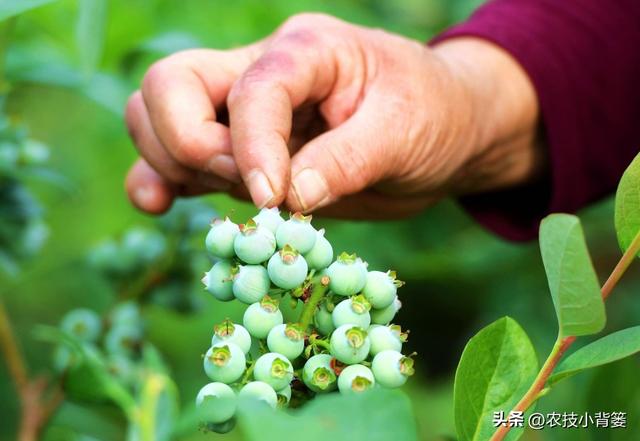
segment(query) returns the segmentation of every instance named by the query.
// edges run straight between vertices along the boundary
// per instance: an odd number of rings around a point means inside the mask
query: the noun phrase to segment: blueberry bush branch
[[[601,291],[603,300],[607,299],[628,268],[634,260],[640,251],[640,230],[635,236],[631,244],[618,262],[603,286]]]
[[[63,394],[58,385],[49,381],[44,377],[30,378],[25,362],[15,337],[4,303],[0,299],[0,347],[21,404],[21,415],[17,441],[34,441],[38,439],[41,430],[55,411],[62,400]]]

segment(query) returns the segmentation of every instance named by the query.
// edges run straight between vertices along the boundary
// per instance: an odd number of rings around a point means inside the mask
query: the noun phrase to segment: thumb
[[[292,211],[308,212],[327,205],[346,195],[357,193],[381,179],[386,171],[384,164],[389,162],[382,153],[389,154],[389,149],[384,149],[384,139],[376,125],[376,118],[371,118],[363,112],[358,112],[338,127],[314,138],[292,157],[291,173],[292,179],[287,198],[287,204]]]

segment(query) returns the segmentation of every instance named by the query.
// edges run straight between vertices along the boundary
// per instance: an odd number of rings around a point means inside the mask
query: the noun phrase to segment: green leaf
[[[57,0],[0,0],[0,20],[4,20],[11,17],[18,15],[27,11],[38,7],[47,4],[52,3]]]
[[[460,441],[483,441],[489,439],[496,429],[493,423],[494,412],[504,411],[506,416],[528,389],[535,378],[538,370],[538,362],[533,345],[525,332],[516,321],[508,317],[504,317],[484,328],[469,341],[464,350],[455,375],[454,394],[454,407],[456,431]],[[512,440],[521,435],[521,430],[511,430],[508,439]]]
[[[89,77],[96,72],[98,66],[101,60],[105,44],[108,2],[105,0],[79,0],[78,18],[76,28],[76,43],[80,59],[81,70],[85,77]]]
[[[335,394],[320,396],[308,403],[303,409],[289,413],[274,410],[257,402],[255,406],[245,404],[239,408],[239,424],[246,441],[282,441],[303,439],[307,441],[352,441],[356,440],[379,441],[417,441],[416,425],[409,400],[401,391],[380,388],[360,394],[345,395]]]
[[[575,216],[564,214],[553,214],[542,220],[539,237],[541,252],[550,290],[559,324],[559,333],[561,337],[568,336],[579,336],[593,334],[601,331],[604,327],[606,320],[604,304],[601,295],[598,279],[589,255],[580,220]]]
[[[640,326],[634,327],[615,332],[591,343],[581,348],[566,358],[555,370],[553,374],[549,379],[549,383],[553,384],[560,380],[575,374],[583,370],[607,364],[627,357],[640,352]]]
[[[615,200],[615,213],[614,220],[618,241],[623,251],[627,250],[635,236],[640,230],[640,154],[631,163],[624,173],[619,183]]]

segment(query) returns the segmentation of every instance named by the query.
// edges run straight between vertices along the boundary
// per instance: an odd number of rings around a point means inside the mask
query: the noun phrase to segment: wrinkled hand
[[[536,145],[537,107],[534,92],[525,74],[506,53],[486,42],[472,39],[454,39],[431,49],[422,44],[383,31],[359,27],[325,15],[305,14],[288,19],[272,36],[246,47],[225,51],[203,49],[180,52],[155,63],[147,72],[141,88],[127,104],[126,123],[141,156],[127,177],[127,189],[134,204],[145,212],[158,213],[167,210],[176,196],[224,191],[239,197],[250,197],[258,207],[284,205],[291,210],[358,218],[402,217],[417,212],[443,196],[496,189],[516,185],[531,179],[540,171],[541,155]]]

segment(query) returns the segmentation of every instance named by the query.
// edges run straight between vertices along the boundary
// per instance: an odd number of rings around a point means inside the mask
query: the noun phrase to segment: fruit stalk
[[[300,323],[303,330],[307,331],[312,323],[315,312],[317,308],[327,292],[329,283],[329,277],[325,275],[323,276],[317,276],[313,278],[311,283],[313,287],[311,294],[304,306],[300,318]]]
[[[564,354],[576,339],[575,335],[562,338],[559,336],[552,350],[533,383],[521,400],[517,403],[512,412],[524,412],[538,399],[546,384],[548,379]],[[639,230],[626,251],[625,251],[601,289],[602,299],[606,300],[613,290],[640,250],[640,232]],[[504,439],[512,428],[508,423],[496,430],[490,441],[500,441]]]

